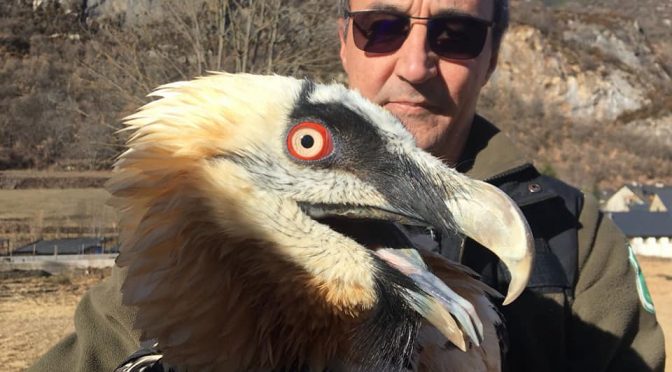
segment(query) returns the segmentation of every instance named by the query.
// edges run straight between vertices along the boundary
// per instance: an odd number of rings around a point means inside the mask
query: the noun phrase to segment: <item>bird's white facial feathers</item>
[[[336,169],[327,170],[312,168],[289,162],[280,164],[276,163],[272,165],[265,164],[270,157],[285,155],[266,153],[258,155],[264,159],[246,164],[245,169],[251,180],[262,190],[296,201],[310,203],[318,203],[364,205],[383,208],[387,207],[388,203],[374,187],[350,173]]]
[[[209,207],[231,236],[243,238],[252,236],[275,243],[275,249],[285,257],[303,268],[313,276],[312,285],[320,289],[326,301],[345,313],[356,312],[374,305],[374,298],[371,256],[356,242],[312,220],[298,206],[297,201],[328,200],[337,203],[349,200],[347,195],[326,197],[329,193],[329,180],[324,180],[325,186],[314,188],[315,184],[309,182],[305,185],[314,189],[303,192],[293,192],[298,186],[291,183],[292,173],[266,174],[248,174],[227,161],[217,161],[205,167],[206,183],[212,188],[207,194],[214,195],[221,194],[221,198],[211,198]],[[231,216],[231,202],[238,205],[238,215]],[[282,178],[290,183],[282,185]]]

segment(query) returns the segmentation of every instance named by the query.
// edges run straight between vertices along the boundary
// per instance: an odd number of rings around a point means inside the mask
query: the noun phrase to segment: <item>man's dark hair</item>
[[[509,25],[509,0],[494,0],[494,12],[492,21],[494,22],[492,33],[492,45],[495,52],[499,50],[504,35]],[[345,11],[349,9],[349,4],[350,0],[339,0],[339,15],[345,18]]]

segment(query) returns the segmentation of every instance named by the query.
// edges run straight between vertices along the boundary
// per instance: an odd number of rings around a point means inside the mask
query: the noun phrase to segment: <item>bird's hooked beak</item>
[[[509,304],[522,293],[530,276],[533,260],[533,239],[528,225],[522,213],[514,201],[496,187],[484,182],[467,178],[444,165],[431,161],[431,166],[412,169],[405,173],[412,176],[413,180],[402,180],[398,178],[374,182],[386,187],[377,187],[389,203],[385,208],[339,207],[325,209],[314,207],[306,212],[314,217],[345,216],[353,218],[382,219],[412,225],[427,225],[446,233],[457,231],[469,237],[495,253],[510,271],[511,280],[503,304]],[[466,351],[468,339],[477,346],[482,340],[483,327],[472,305],[452,290],[431,272],[415,249],[387,249],[384,245],[375,250],[375,255],[410,278],[421,291],[406,290],[405,300],[421,315],[431,323],[459,348]]]
[[[519,296],[525,288],[531,272],[533,260],[533,239],[527,222],[517,205],[503,192],[496,187],[485,182],[469,179],[452,170],[426,175],[436,186],[432,191],[421,193],[414,201],[417,206],[415,218],[429,222],[436,228],[445,231],[451,227],[445,224],[453,222],[453,228],[476,241],[496,254],[509,270],[511,279],[503,305],[509,304]],[[466,337],[474,344],[481,345],[483,330],[482,324],[472,304],[461,297],[430,272],[417,251],[408,249],[404,250],[382,249],[375,252],[379,257],[412,279],[424,293],[408,291],[408,301],[414,309],[430,322],[460,349],[466,350]],[[449,194],[436,195],[437,190],[450,190]],[[432,196],[437,196],[442,200],[436,200],[430,206]]]

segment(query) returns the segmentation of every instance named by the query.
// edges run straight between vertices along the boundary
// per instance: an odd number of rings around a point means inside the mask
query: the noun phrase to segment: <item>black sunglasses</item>
[[[345,13],[346,18],[352,18],[354,42],[358,49],[371,53],[389,53],[398,50],[403,44],[411,30],[411,19],[427,20],[428,38],[430,49],[441,57],[448,59],[463,60],[472,59],[478,56],[482,51],[487,37],[488,29],[495,23],[466,15],[447,15],[432,17],[417,17],[391,11],[379,10],[345,11]]]

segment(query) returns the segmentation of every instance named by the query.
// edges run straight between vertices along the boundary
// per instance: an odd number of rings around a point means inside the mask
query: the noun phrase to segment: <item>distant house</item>
[[[645,256],[672,257],[672,214],[665,212],[632,211],[628,212],[611,213],[611,218],[628,238],[632,247],[637,254]]]
[[[632,184],[624,186],[611,196],[603,206],[603,211],[607,213],[628,238],[636,254],[648,256],[668,257],[672,258],[672,187],[660,185],[653,186]]]
[[[606,201],[602,208],[604,212],[627,212],[633,210],[647,210],[653,212],[672,212],[672,187],[658,184],[653,185],[629,184],[623,186],[610,197]]]
[[[635,206],[641,207],[646,204],[643,197],[639,194],[631,187],[626,185],[614,193],[606,202],[603,207],[604,212],[627,212]]]
[[[54,255],[91,254],[104,253],[104,248],[105,238],[97,237],[91,238],[75,238],[48,240],[40,240],[21,247],[13,251],[12,255]]]
[[[668,187],[666,188],[662,188],[656,192],[651,201],[649,209],[652,212],[667,212],[672,214],[672,187]]]

